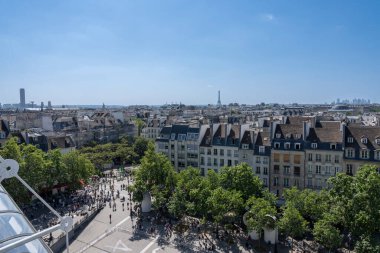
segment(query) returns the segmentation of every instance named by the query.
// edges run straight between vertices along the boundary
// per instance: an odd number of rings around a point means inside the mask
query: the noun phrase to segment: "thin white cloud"
[[[261,14],[260,17],[261,20],[267,22],[272,22],[276,21],[276,16],[275,18],[274,14],[268,13],[263,13],[265,14]]]
[[[208,84],[210,85],[207,85],[208,88],[213,88],[215,86]]]

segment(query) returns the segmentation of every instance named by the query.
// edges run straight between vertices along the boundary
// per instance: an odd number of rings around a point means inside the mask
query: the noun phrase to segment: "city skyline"
[[[380,32],[375,25],[380,21],[377,13],[380,3],[376,1],[359,2],[355,1],[321,1],[309,2],[289,1],[280,3],[273,1],[231,1],[206,2],[184,1],[141,1],[135,2],[113,1],[92,1],[38,2],[19,1],[0,3],[0,80],[0,86],[4,91],[0,97],[1,104],[19,102],[19,88],[26,88],[26,104],[33,100],[37,105],[42,101],[54,104],[109,104],[128,105],[139,104],[156,105],[174,102],[188,104],[216,104],[218,90],[220,90],[222,104],[237,102],[242,104],[273,103],[321,103],[335,101],[338,97],[346,99],[363,98],[379,103],[380,78],[377,74],[380,64]]]

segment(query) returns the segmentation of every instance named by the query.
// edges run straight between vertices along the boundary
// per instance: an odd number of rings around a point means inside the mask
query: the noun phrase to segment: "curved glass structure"
[[[36,231],[20,209],[2,186],[0,183],[0,248],[14,242],[24,238],[27,236],[33,235]],[[12,253],[23,253],[27,252],[34,253],[50,253],[52,252],[42,239],[37,239],[22,245],[7,252]]]

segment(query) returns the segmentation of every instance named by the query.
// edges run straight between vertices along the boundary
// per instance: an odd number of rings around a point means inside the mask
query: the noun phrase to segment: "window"
[[[300,172],[301,170],[299,166],[295,166],[294,169],[294,175],[296,176],[300,176]]]
[[[256,163],[261,163],[261,157],[260,156],[256,156]]]
[[[284,187],[289,187],[289,178],[284,178]]]
[[[220,149],[220,156],[224,156],[224,150],[222,149]]]
[[[299,139],[301,135],[299,134],[295,134],[295,139]]]
[[[317,179],[316,182],[316,188],[319,189],[322,187],[321,183],[321,179]]]
[[[312,143],[311,146],[311,148],[316,149],[317,147],[317,143]]]
[[[231,157],[231,150],[227,150],[227,156],[230,157]]]
[[[172,133],[171,136],[171,140],[175,140],[175,138],[176,134],[174,133]]]
[[[316,154],[316,162],[321,162],[321,154]]]
[[[309,153],[308,156],[308,161],[313,161],[313,154]]]
[[[336,144],[331,144],[330,148],[333,150],[337,149],[336,148]]]
[[[288,142],[287,141],[284,145],[285,150],[286,149],[290,149],[290,143]]]
[[[264,175],[268,175],[268,168],[266,167],[263,168],[263,173]]]
[[[316,168],[315,173],[317,174],[321,174],[321,165],[316,165]]]
[[[224,165],[224,159],[220,159],[220,167],[223,167]]]
[[[186,139],[186,134],[179,134],[178,136],[178,140],[181,141],[185,141]]]
[[[276,138],[281,138],[281,134],[280,133],[276,133]]]
[[[308,173],[312,173],[313,169],[313,165],[308,165]]]
[[[213,149],[213,153],[214,155],[218,155],[218,150],[217,149]]]
[[[290,174],[290,166],[284,166],[284,174]]]
[[[214,163],[213,164],[214,166],[218,166],[217,161],[216,157],[215,159],[214,157]]]
[[[274,162],[280,162],[280,154],[275,153],[274,156]]]
[[[211,155],[211,149],[209,149],[211,148],[207,149],[207,155]]]
[[[354,141],[353,137],[348,137],[347,140],[348,143],[353,143]]]
[[[335,163],[339,163],[340,159],[339,155],[335,155],[334,163],[335,161]]]
[[[261,168],[260,167],[256,167],[256,174],[261,174]]]
[[[296,150],[300,150],[301,148],[301,144],[299,143],[295,143],[295,148]]]
[[[369,154],[368,150],[361,150],[361,158],[364,159],[368,159],[369,158]]]
[[[289,163],[290,161],[290,155],[288,154],[284,154],[283,157],[283,162]]]
[[[247,154],[243,154],[242,158],[245,159],[247,159]]]
[[[346,174],[349,175],[353,175],[353,165],[351,164],[347,164],[346,167]]]
[[[232,166],[232,160],[229,159],[228,162],[228,166]]]
[[[330,154],[326,154],[325,157],[325,161],[327,162],[331,162],[331,155]]]
[[[331,166],[326,166],[325,169],[325,173],[326,175],[330,175],[332,171]]]
[[[239,157],[238,150],[234,150],[234,157]]]
[[[207,166],[211,166],[211,158],[209,156],[207,159]]]
[[[307,181],[307,187],[309,188],[313,188],[312,178],[308,178]]]
[[[339,173],[340,171],[341,173],[341,168],[339,167],[335,167],[335,174]]]
[[[294,186],[299,187],[299,179],[294,179]]]
[[[263,178],[263,184],[264,186],[268,186],[267,179],[268,178]]]
[[[204,148],[200,148],[200,154],[205,154],[205,152]]]
[[[242,149],[248,149],[249,148],[249,144],[242,144]]]
[[[375,140],[376,144],[379,145],[380,145],[380,138],[378,136]]]
[[[281,148],[280,147],[280,143],[276,142],[274,144],[274,148],[277,149]]]
[[[293,159],[295,164],[301,164],[301,155],[294,155],[294,158]]]
[[[236,167],[239,163],[239,161],[238,160],[234,160],[234,164]]]
[[[273,184],[274,186],[278,186],[279,177],[278,179],[278,177],[274,177]]]
[[[362,136],[361,141],[363,144],[367,144],[367,138],[363,137]]]
[[[380,151],[378,150],[376,151],[375,152],[375,156],[374,156],[376,160],[380,160]]]
[[[354,156],[354,150],[352,149],[346,149],[346,156],[349,158],[353,158]]]
[[[268,164],[269,162],[269,161],[268,157],[263,157],[263,164]]]
[[[279,174],[280,169],[279,165],[274,165],[274,174]]]
[[[265,153],[265,146],[259,146],[259,153],[261,154]]]
[[[201,165],[204,165],[204,157],[201,157],[200,162]]]

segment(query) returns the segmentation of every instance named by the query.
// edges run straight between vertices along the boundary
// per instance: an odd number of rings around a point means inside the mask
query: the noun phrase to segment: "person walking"
[[[112,216],[113,215],[109,214],[110,224],[112,223],[111,220]]]

